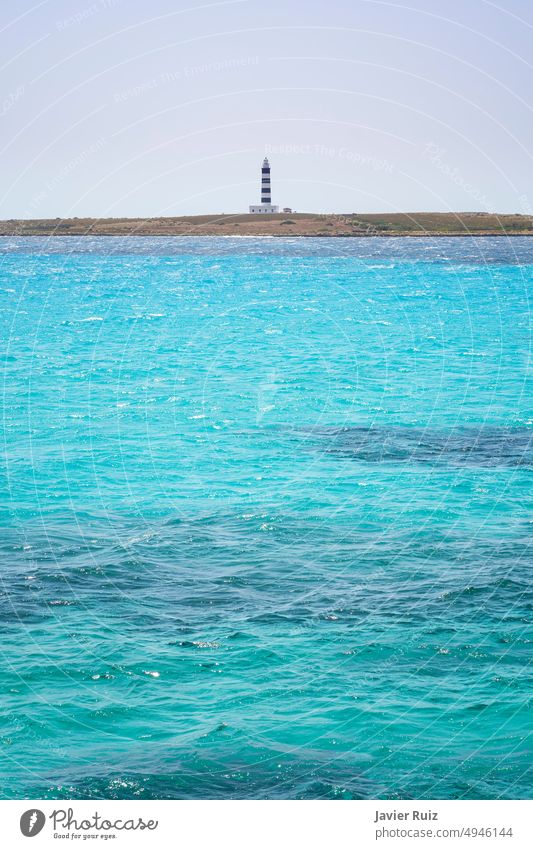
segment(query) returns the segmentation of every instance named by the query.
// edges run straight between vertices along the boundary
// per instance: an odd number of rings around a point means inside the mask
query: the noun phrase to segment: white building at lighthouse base
[[[261,213],[274,214],[279,212],[279,207],[271,204],[258,204],[254,205],[249,205],[249,213],[254,214]]]

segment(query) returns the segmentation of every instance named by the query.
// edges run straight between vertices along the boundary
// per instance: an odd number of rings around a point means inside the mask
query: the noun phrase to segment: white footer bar
[[[526,801],[385,801],[44,801],[0,801],[1,845],[7,847],[89,846],[138,847],[184,847],[188,849],[297,849],[356,849],[402,847],[413,849],[447,849],[452,847],[526,849],[533,847],[533,803]]]

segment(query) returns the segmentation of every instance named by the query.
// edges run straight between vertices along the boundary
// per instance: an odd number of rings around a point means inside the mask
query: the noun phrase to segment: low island
[[[342,214],[284,213],[259,215],[255,214],[223,214],[171,217],[137,218],[86,218],[18,219],[0,221],[0,236],[62,236],[73,235],[126,236],[275,236],[327,237],[464,236],[518,236],[533,235],[533,216],[521,214],[461,213],[423,213]]]

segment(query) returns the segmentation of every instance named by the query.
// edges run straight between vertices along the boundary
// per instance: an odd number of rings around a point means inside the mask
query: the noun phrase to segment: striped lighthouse
[[[262,164],[261,171],[261,203],[257,205],[250,205],[249,210],[250,214],[263,213],[278,213],[278,206],[273,206],[271,198],[271,173],[269,159],[265,157]]]
[[[270,164],[268,158],[265,157],[262,164],[261,175],[261,204],[266,204],[271,205],[271,187]]]

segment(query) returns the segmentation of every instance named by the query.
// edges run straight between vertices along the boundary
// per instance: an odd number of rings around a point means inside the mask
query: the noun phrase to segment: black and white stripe
[[[271,192],[270,169],[269,159],[265,157],[262,166],[261,195],[261,204],[271,204]]]

